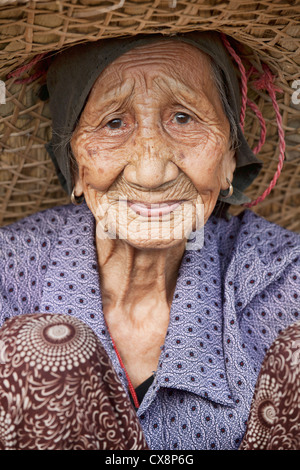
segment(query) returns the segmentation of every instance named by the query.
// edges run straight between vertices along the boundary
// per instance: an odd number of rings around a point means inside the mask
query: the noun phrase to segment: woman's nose
[[[177,179],[180,171],[176,164],[172,160],[172,155],[171,151],[167,146],[157,142],[153,139],[145,140],[144,138],[143,143],[138,149],[137,145],[133,150],[132,157],[124,170],[124,177],[128,182],[146,189],[156,189],[165,184]]]

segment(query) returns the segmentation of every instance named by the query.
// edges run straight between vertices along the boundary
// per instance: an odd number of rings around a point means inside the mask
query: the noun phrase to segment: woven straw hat
[[[66,48],[83,42],[115,37],[158,33],[169,35],[191,31],[218,31],[228,36],[231,45],[244,65],[244,82],[247,77],[248,104],[244,121],[244,133],[251,148],[259,150],[258,158],[264,162],[264,169],[245,193],[253,200],[263,194],[267,196],[263,201],[252,207],[253,211],[286,228],[300,232],[300,11],[299,0],[265,0],[259,1],[237,0],[88,0],[26,1],[0,0],[0,215],[0,225],[6,225],[30,214],[53,206],[71,202],[60,186],[53,164],[45,149],[45,144],[51,140],[51,122],[48,104],[37,96],[45,79],[44,68],[47,64],[47,56]],[[275,173],[279,178],[271,192],[269,187]],[[231,213],[236,214],[244,208],[231,207]]]

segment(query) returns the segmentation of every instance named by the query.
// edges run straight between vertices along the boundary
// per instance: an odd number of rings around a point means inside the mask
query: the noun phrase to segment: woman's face
[[[130,244],[140,248],[160,248],[173,246],[207,221],[216,203],[220,190],[228,188],[227,176],[231,181],[235,165],[234,153],[230,148],[229,134],[230,130],[212,74],[210,59],[193,46],[170,40],[136,48],[118,58],[105,69],[95,82],[71,140],[71,147],[78,165],[78,173],[76,183],[76,195],[84,193],[86,202],[98,222],[97,236],[124,239]]]

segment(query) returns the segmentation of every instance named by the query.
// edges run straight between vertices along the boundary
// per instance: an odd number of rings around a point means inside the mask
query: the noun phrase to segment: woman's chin
[[[97,223],[96,238],[105,240],[109,239],[113,241],[126,243],[129,245],[138,249],[165,249],[180,245],[186,242],[186,238],[184,233],[174,233],[174,231],[163,230],[140,230],[127,230],[123,227],[119,230],[114,227],[108,226],[104,229],[101,223]]]
[[[126,243],[133,247],[137,249],[144,250],[149,250],[154,249],[159,250],[168,249],[173,247],[183,245],[181,244],[185,243],[185,239],[142,239],[144,238],[139,239],[135,238],[131,239],[132,238],[128,238],[125,240],[123,239]]]

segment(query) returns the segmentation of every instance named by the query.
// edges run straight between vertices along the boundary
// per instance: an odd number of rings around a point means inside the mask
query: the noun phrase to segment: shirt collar
[[[165,342],[159,362],[156,380],[158,386],[188,391],[220,404],[233,405],[233,400],[228,381],[226,369],[223,342],[222,280],[217,241],[212,229],[212,225],[209,221],[205,227],[204,245],[201,249],[194,251],[186,251],[183,257],[179,271],[177,283],[170,313],[170,321]]]

